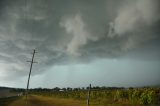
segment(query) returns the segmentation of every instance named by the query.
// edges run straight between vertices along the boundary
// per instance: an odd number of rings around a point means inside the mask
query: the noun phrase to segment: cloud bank
[[[33,75],[41,74],[45,72],[49,67],[56,65],[65,65],[74,63],[86,63],[91,62],[97,59],[111,59],[109,58],[115,59],[128,58],[142,60],[150,60],[159,61],[158,57],[160,52],[159,46],[160,34],[159,28],[160,26],[160,4],[159,0],[123,0],[119,1],[107,0],[96,1],[88,0],[79,0],[74,1],[70,0],[64,2],[56,0],[36,0],[34,1],[28,0],[26,7],[25,1],[21,0],[17,0],[13,1],[9,0],[4,0],[6,1],[1,1],[0,20],[0,65],[5,72],[6,73],[12,73],[13,76],[19,76],[23,77],[28,75],[29,64],[25,62],[31,58],[30,52],[32,52],[32,49],[37,49],[39,53],[36,56],[36,60],[39,61],[39,64],[34,66],[35,72],[33,72]],[[7,78],[11,76],[10,74],[6,75]]]

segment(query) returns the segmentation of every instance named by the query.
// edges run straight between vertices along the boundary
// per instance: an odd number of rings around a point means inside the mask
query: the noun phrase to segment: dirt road
[[[48,97],[33,95],[31,96],[29,96],[27,104],[26,101],[25,97],[23,97],[15,101],[14,101],[7,106],[86,106],[86,101],[82,101],[70,99],[61,99]]]

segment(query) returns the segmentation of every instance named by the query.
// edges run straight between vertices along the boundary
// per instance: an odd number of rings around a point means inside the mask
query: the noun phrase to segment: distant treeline
[[[32,92],[33,91],[34,93],[34,91],[38,92],[45,91],[84,91],[89,89],[89,87],[83,87],[79,88],[81,87],[75,88],[68,87],[66,88],[61,88],[57,87],[53,88],[43,88],[39,87],[41,88],[32,88],[28,90]],[[98,86],[95,86],[91,87],[92,92],[93,91],[100,90],[117,90],[132,89],[136,89],[132,87],[127,88],[123,87],[109,87],[101,86],[103,87]],[[25,92],[25,89],[21,88],[14,88],[0,87],[0,89],[4,88],[11,89],[11,91],[16,92]],[[143,88],[151,88],[149,87],[140,87]],[[157,86],[156,88],[158,88]]]
[[[8,89],[12,89],[14,88],[6,87],[0,87],[0,90]]]
[[[62,88],[56,87],[54,88],[33,88],[29,89],[29,91],[34,92],[34,91],[38,92],[45,91],[77,91],[88,90],[89,88],[90,87],[85,87],[79,88],[81,87],[77,88],[70,88],[72,87]],[[125,89],[124,87],[106,87],[102,86],[104,87],[94,86],[96,87],[91,87],[92,90],[112,90]],[[25,92],[25,89],[19,88],[12,88],[12,90],[10,91],[17,92]]]
[[[41,88],[29,89],[32,91],[76,91],[87,90],[90,88],[88,87],[84,88],[86,87],[78,88],[69,88],[71,87],[63,88],[56,87],[52,89],[45,88]],[[91,87],[92,90],[109,90],[122,89],[126,89],[122,87],[101,87],[95,86],[97,87]]]

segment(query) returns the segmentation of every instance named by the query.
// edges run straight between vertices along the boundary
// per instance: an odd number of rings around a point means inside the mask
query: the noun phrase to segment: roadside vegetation
[[[131,88],[127,89],[123,88],[103,88],[105,87],[96,89],[92,88],[90,96],[90,100],[92,103],[99,104],[96,106],[107,106],[107,104],[114,105],[114,104],[119,105],[132,105],[136,106],[141,105],[160,105],[160,89],[158,88]],[[33,94],[45,96],[50,97],[63,98],[68,99],[81,100],[85,101],[87,97],[87,89],[85,90],[80,89],[76,88],[78,89],[69,89],[63,90],[61,91],[57,89],[57,92],[56,90],[48,91],[44,89],[40,91],[32,91]]]
[[[92,87],[90,95],[90,106],[147,106],[159,106],[160,104],[160,88],[153,88],[149,87],[141,88],[124,88],[104,87]],[[31,89],[30,92],[29,96],[28,101],[29,106],[86,106],[86,103],[88,88],[73,88],[75,89],[69,88],[63,88],[61,89],[57,87],[53,89],[45,89],[39,88],[35,89]],[[0,99],[0,106],[24,106],[26,105],[26,101],[25,96],[20,96],[22,97],[4,99]],[[14,92],[24,92],[24,90],[22,89],[15,89],[11,91]],[[8,99],[8,103],[7,101]]]

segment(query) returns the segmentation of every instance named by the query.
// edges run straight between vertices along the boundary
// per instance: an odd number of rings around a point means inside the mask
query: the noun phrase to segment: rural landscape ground
[[[16,97],[11,99],[7,99],[1,103],[1,105],[0,106],[86,106],[86,104],[87,102],[83,100],[66,99],[60,98],[62,99],[58,98],[48,97],[42,96],[33,95],[29,96],[28,100],[26,103],[26,98],[24,97]],[[94,102],[92,102],[91,101],[90,106],[101,106],[103,105],[101,105],[97,102],[98,103]],[[107,104],[103,106],[111,106],[110,105],[113,106],[111,104],[109,105],[109,104],[107,105]],[[115,105],[118,106],[120,105]]]
[[[5,104],[7,106],[84,106],[86,105],[85,101],[74,100],[70,99],[61,99],[48,97],[33,95],[31,95],[30,97],[29,95],[28,102],[26,102],[26,98],[24,97],[20,97],[9,103]],[[95,104],[94,106],[96,106]]]
[[[86,106],[87,104],[88,103],[84,100],[80,100],[68,99],[59,98],[47,97],[43,96],[31,95],[30,97],[29,95],[28,102],[26,102],[26,98],[24,97],[17,97],[10,99],[7,100],[2,103],[1,104],[0,106]],[[114,103],[102,104],[97,101],[98,102],[94,101],[95,102],[91,101],[90,106],[122,106],[125,104],[116,104]]]
[[[35,89],[31,89],[26,99],[25,90],[26,89],[17,89],[9,88],[12,96],[1,97],[0,100],[0,106],[87,106],[88,90],[88,88],[83,89],[77,88],[71,89],[73,88],[66,88],[60,89],[57,87],[53,89],[45,89],[39,88]],[[89,105],[90,106],[147,106],[159,106],[160,104],[160,88],[156,87],[152,88],[150,87],[136,88],[117,88],[97,87],[93,87],[90,92]]]

